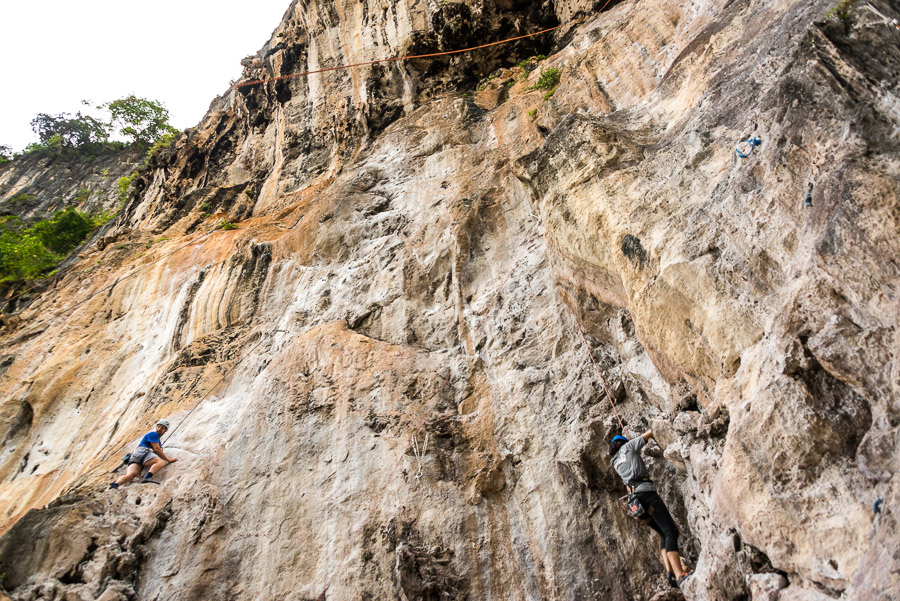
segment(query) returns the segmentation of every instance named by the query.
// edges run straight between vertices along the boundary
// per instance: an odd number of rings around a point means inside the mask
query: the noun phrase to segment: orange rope
[[[271,78],[238,83],[232,85],[236,89],[261,84],[275,82],[293,78],[369,65],[379,63],[410,60],[462,53],[502,44],[550,32],[565,26],[565,23],[560,25],[529,34],[477,46],[468,48],[427,54],[412,55],[375,60],[304,72],[279,76]]]
[[[589,354],[592,363],[599,377],[604,390],[622,430],[623,434],[625,433],[625,428],[616,408],[616,406],[609,392],[605,381],[588,343],[581,325],[574,313],[572,310],[575,321],[578,328],[585,347]]]

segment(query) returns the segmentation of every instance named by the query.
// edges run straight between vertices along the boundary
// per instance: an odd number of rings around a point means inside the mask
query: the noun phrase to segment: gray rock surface
[[[144,171],[113,234],[152,243],[149,248],[96,247],[67,269],[58,284],[6,324],[1,340],[0,569],[13,599],[668,599],[654,534],[620,513],[622,486],[609,465],[606,442],[619,426],[578,332],[580,323],[630,435],[652,426],[659,440],[645,451],[650,472],[682,532],[681,547],[696,572],[683,589],[686,600],[890,599],[897,589],[898,343],[899,34],[859,2],[832,8],[826,2],[618,2],[601,12],[586,3],[293,2],[269,43],[243,63],[247,80],[407,54],[457,49],[568,22],[554,34],[473,54],[375,65],[234,89],[214,101],[205,119]],[[161,471],[162,486],[131,484],[116,492],[104,489],[120,456],[163,415],[177,426],[164,446],[179,461]],[[551,66],[562,71],[553,95],[529,87]],[[737,157],[734,146],[754,134],[763,142],[748,158]],[[533,72],[517,64],[539,52],[548,55]],[[870,503],[881,495],[886,509],[874,521]],[[897,18],[897,7],[875,0],[878,11]],[[237,231],[213,230],[222,220],[237,221]],[[802,202],[812,182],[812,207]]]
[[[90,213],[115,212],[121,203],[119,198],[118,179],[129,174],[143,161],[146,150],[135,146],[89,159],[45,156],[34,154],[24,155],[11,162],[0,165],[0,216],[13,215],[23,218],[43,217],[58,209],[73,206]]]

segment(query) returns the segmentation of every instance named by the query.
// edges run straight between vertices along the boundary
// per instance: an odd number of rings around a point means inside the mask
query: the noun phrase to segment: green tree
[[[149,145],[154,143],[165,135],[179,132],[168,123],[169,112],[160,102],[132,96],[103,104],[99,107],[109,111],[111,116],[110,125],[133,142]]]
[[[95,118],[78,112],[74,117],[67,113],[62,113],[56,116],[43,113],[39,113],[31,122],[32,129],[38,134],[40,145],[47,147],[77,148],[89,145],[98,145],[108,140],[110,131],[106,124]]]
[[[56,212],[51,218],[39,221],[30,225],[16,217],[9,216],[0,219],[0,281],[17,281],[34,279],[45,275],[53,270],[60,261],[80,244],[98,227],[115,215],[106,212],[93,216],[70,207]]]
[[[23,234],[8,230],[0,233],[0,274],[3,280],[19,280],[34,279],[57,264],[60,259],[42,245],[40,240],[35,236],[27,233]]]
[[[13,159],[13,155],[11,147],[7,145],[0,145],[0,165],[1,165],[10,161]]]
[[[95,226],[93,219],[88,215],[71,207],[55,212],[51,219],[40,221],[30,229],[31,234],[37,237],[44,246],[52,252],[62,255],[67,253],[80,244],[93,230]]]

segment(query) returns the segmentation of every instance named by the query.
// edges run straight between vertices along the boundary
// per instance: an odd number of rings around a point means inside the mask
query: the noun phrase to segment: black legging
[[[636,492],[636,496],[650,516],[644,520],[660,536],[660,548],[670,552],[678,552],[678,542],[679,530],[660,496],[654,491]]]

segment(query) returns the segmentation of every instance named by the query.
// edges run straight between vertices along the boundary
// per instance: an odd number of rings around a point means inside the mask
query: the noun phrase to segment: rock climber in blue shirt
[[[168,463],[174,463],[177,459],[168,457],[162,450],[160,437],[169,429],[169,422],[164,419],[157,422],[155,430],[147,433],[142,437],[136,450],[131,454],[127,471],[108,487],[115,490],[122,484],[129,482],[139,475],[144,467],[149,468],[141,483],[152,483],[159,484],[152,477]]]

